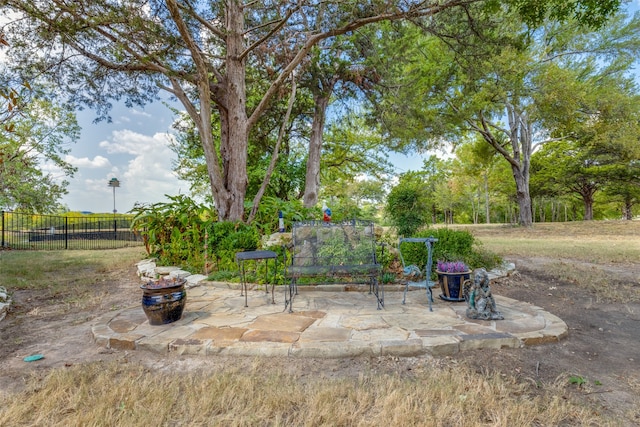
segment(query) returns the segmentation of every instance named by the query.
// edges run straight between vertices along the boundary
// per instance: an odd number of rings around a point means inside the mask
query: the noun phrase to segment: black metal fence
[[[71,249],[110,249],[142,245],[142,237],[130,230],[130,218],[119,216],[63,216],[32,214],[1,211],[0,237],[1,247],[17,250],[48,250]]]

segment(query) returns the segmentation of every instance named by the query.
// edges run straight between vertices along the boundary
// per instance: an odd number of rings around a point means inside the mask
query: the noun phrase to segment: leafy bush
[[[191,199],[183,195],[167,196],[171,202],[150,204],[136,204],[132,210],[134,216],[131,228],[142,236],[147,253],[152,256],[156,257],[160,265],[175,265],[183,267],[190,267],[198,271],[203,270],[205,257],[204,242],[207,225],[216,220],[217,216],[215,212],[206,206],[197,204]]]
[[[459,261],[463,262],[471,269],[483,267],[489,270],[502,263],[501,257],[484,250],[479,242],[477,242],[471,233],[467,231],[453,230],[444,228],[419,231],[414,237],[432,237],[439,240],[434,243],[432,258],[434,267],[438,261]],[[402,253],[406,264],[414,264],[422,268],[427,264],[428,256],[428,250],[424,244],[410,243],[403,243],[402,248]]]
[[[396,227],[398,235],[407,236],[412,235],[427,222],[426,209],[422,209],[417,204],[420,197],[420,190],[410,187],[395,187],[390,193],[388,197],[386,210],[391,219],[392,224]]]
[[[428,211],[426,195],[423,182],[419,175],[411,173],[401,175],[399,184],[392,188],[387,198],[385,210],[390,219],[392,224],[396,228],[398,236],[412,236],[422,227],[426,225],[428,221]]]
[[[282,211],[286,230],[290,230],[292,222],[301,221],[309,217],[309,210],[304,208],[300,200],[284,201],[276,197],[265,196],[262,199],[255,217],[252,223],[262,235],[270,235],[278,230],[278,212]],[[245,201],[245,207],[248,214],[252,206],[252,201]]]
[[[229,270],[236,269],[235,256],[236,252],[257,250],[260,237],[256,228],[241,222],[218,222],[209,224],[209,228],[207,245],[216,260],[218,270]]]
[[[377,236],[376,241],[376,260],[382,267],[383,272],[392,269],[392,265],[398,262],[397,252],[393,249],[397,243],[397,239],[395,233],[393,233],[388,229],[378,227],[377,230],[384,230],[382,234]]]
[[[148,254],[157,258],[160,265],[175,265],[194,272],[204,271],[205,263],[211,254],[215,260],[217,270],[236,270],[235,253],[239,251],[257,249],[259,240],[258,229],[240,222],[216,222],[217,216],[213,210],[206,206],[198,204],[184,195],[168,197],[171,202],[146,205],[136,205],[133,210],[134,216],[131,228],[141,234]]]
[[[375,249],[376,251],[376,262],[382,266],[383,271],[388,270],[391,265],[396,259],[395,254],[390,250],[389,245],[385,241],[381,244],[377,244]]]

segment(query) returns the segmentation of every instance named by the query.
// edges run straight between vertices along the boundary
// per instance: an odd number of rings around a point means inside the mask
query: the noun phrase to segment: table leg
[[[273,280],[271,284],[272,304],[275,304],[274,289],[275,285],[277,281],[277,272],[278,262],[276,257],[274,260],[274,276]]]
[[[248,307],[248,294],[246,280],[245,269],[244,260],[242,263],[242,276],[241,281],[242,279],[241,290],[241,296],[242,296],[244,291],[245,303],[245,307]]]

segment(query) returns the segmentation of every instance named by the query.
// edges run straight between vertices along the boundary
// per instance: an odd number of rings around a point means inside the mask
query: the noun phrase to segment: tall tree
[[[637,89],[631,80],[616,73],[610,68],[603,72],[591,75],[580,85],[574,85],[574,99],[579,99],[581,114],[574,114],[570,119],[562,119],[566,126],[562,131],[571,132],[568,140],[558,141],[544,147],[536,156],[536,169],[535,184],[539,191],[561,194],[570,192],[579,195],[584,205],[583,219],[593,220],[595,195],[597,191],[608,188],[609,194],[619,194],[625,203],[623,211],[627,211],[634,198],[633,186],[639,183],[640,145],[640,96],[634,93]]]
[[[381,193],[386,193],[385,183],[392,172],[393,167],[388,160],[386,152],[380,150],[381,140],[380,133],[366,126],[361,118],[353,114],[348,114],[330,125],[323,139],[323,152],[320,169],[322,185],[319,198],[334,206],[329,206],[337,217],[353,218],[361,206],[357,200],[361,198],[358,194],[362,189],[363,181],[376,182]],[[374,198],[379,197],[380,193],[368,193]]]
[[[551,101],[542,97],[553,92],[549,78],[565,91],[574,85],[575,74],[563,71],[575,65],[566,58],[577,58],[592,65],[602,62],[611,67],[630,66],[629,58],[638,52],[638,20],[615,20],[597,32],[589,32],[579,20],[561,24],[550,20],[542,29],[526,29],[515,15],[507,13],[488,16],[476,9],[472,14],[466,15],[453,10],[439,16],[440,20],[422,23],[424,31],[430,35],[418,39],[414,49],[404,52],[410,59],[399,76],[391,76],[387,98],[376,104],[378,115],[393,133],[415,145],[424,146],[425,142],[440,143],[443,139],[454,143],[466,137],[469,132],[477,133],[509,163],[516,186],[516,196],[519,208],[519,223],[528,226],[532,224],[532,208],[529,187],[531,156],[536,146],[564,135],[551,134],[559,125],[557,117],[573,116],[580,113],[580,105],[573,96],[557,96]]]
[[[79,128],[75,120],[75,115],[67,109],[41,98],[21,99],[20,114],[11,120],[11,132],[0,132],[0,209],[18,209],[46,213],[54,211],[58,208],[60,198],[67,193],[68,182],[63,177],[72,177],[76,169],[65,160],[65,156],[69,151],[68,145],[79,137]]]
[[[478,195],[478,201],[477,212],[474,211],[474,223],[476,223],[480,208],[483,203],[485,220],[487,224],[491,222],[490,204],[490,177],[495,167],[499,157],[494,149],[481,139],[477,138],[462,145],[455,150],[457,165],[453,168],[457,175],[469,183],[465,187],[472,190]],[[481,177],[480,183],[476,178]]]
[[[541,188],[545,193],[560,195],[572,193],[579,196],[584,205],[583,219],[588,220],[593,219],[593,205],[596,193],[604,183],[605,177],[597,171],[598,160],[580,145],[574,141],[556,141],[545,145],[534,157],[535,171],[535,185]]]
[[[613,171],[614,178],[609,181],[603,190],[608,197],[613,199],[620,203],[622,218],[626,220],[632,220],[634,217],[634,207],[640,204],[640,160],[631,161],[626,165],[618,165]]]
[[[423,164],[419,174],[422,179],[422,185],[426,193],[427,203],[431,221],[435,225],[438,221],[441,212],[444,223],[450,215],[448,211],[449,206],[447,201],[449,193],[448,187],[450,178],[452,173],[452,159],[444,160],[439,158],[435,155],[431,155],[423,160]]]
[[[481,2],[495,8],[496,1],[468,0],[425,1],[421,0],[386,1],[338,0],[334,1],[304,0],[295,1],[273,0],[243,2],[239,0],[196,1],[170,0],[133,0],[122,2],[107,0],[0,0],[3,11],[15,14],[5,34],[11,38],[12,64],[32,72],[47,74],[76,101],[85,103],[104,114],[111,100],[124,98],[128,104],[142,104],[156,98],[159,90],[165,90],[178,99],[196,125],[203,147],[214,203],[220,219],[242,219],[247,185],[247,153],[249,132],[268,108],[274,97],[315,45],[338,35],[350,33],[372,23],[425,16],[435,17],[444,11]],[[539,20],[539,14],[580,15],[597,23],[619,5],[619,0],[579,0],[567,3],[563,0],[505,0],[503,4],[517,9],[532,20]],[[247,109],[247,66],[258,54],[271,52],[279,56],[268,86],[253,110]],[[211,116],[214,109],[218,111],[220,124],[220,139],[217,145],[212,129]],[[270,49],[279,42],[281,49]]]
[[[302,83],[311,92],[314,102],[314,107],[308,149],[303,205],[309,209],[317,205],[320,188],[320,170],[323,140],[327,111],[331,101],[337,91],[337,96],[344,102],[359,89],[364,90],[370,89],[376,78],[375,70],[367,67],[353,45],[353,37],[342,36],[315,46],[310,55],[308,63],[304,68]]]

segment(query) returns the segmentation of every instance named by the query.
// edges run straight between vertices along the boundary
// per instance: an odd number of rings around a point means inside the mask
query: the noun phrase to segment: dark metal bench
[[[290,281],[285,298],[285,310],[293,311],[292,307],[294,296],[298,294],[298,279],[305,277],[323,277],[327,278],[342,277],[355,279],[364,278],[369,285],[369,293],[375,295],[378,309],[384,307],[384,289],[379,278],[382,267],[377,263],[376,254],[375,230],[373,221],[355,220],[338,222],[306,221],[293,223],[292,232],[292,243],[290,247],[291,259],[289,264],[285,257],[285,277]]]

